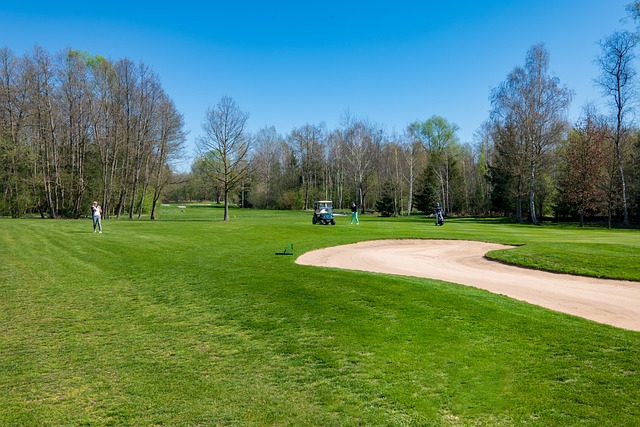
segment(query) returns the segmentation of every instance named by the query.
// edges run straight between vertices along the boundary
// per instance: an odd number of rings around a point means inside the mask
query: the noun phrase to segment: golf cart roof
[[[332,201],[317,201],[317,203],[324,203],[324,204],[328,203],[332,203]]]

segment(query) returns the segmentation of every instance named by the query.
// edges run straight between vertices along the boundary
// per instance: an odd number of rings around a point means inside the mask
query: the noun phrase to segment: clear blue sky
[[[231,96],[249,116],[250,131],[273,125],[284,136],[296,127],[325,122],[329,129],[336,128],[344,111],[379,124],[388,131],[401,133],[410,122],[437,114],[460,126],[460,142],[469,142],[490,111],[489,94],[515,66],[523,65],[527,49],[542,41],[550,53],[551,73],[576,92],[570,115],[575,119],[586,101],[601,102],[600,92],[592,84],[599,71],[593,62],[599,52],[598,41],[614,31],[633,28],[624,8],[632,0],[529,0],[351,1],[347,0],[249,1],[245,0],[160,2],[136,1],[29,1],[2,2],[0,6],[0,43],[21,56],[38,44],[53,54],[69,47],[116,60],[125,57],[151,65],[186,120],[190,156],[207,108],[216,104],[223,95]]]

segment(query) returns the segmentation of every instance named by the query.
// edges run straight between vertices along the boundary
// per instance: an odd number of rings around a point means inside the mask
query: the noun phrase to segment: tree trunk
[[[626,182],[624,172],[623,164],[619,145],[619,141],[616,141],[616,153],[621,182],[622,190],[623,217],[623,226],[629,226],[629,217],[627,201],[626,188]]]
[[[535,204],[535,162],[532,161],[530,167],[530,183],[529,200],[529,204],[531,218],[533,225],[540,225],[536,215]]]
[[[224,191],[224,212],[223,221],[229,221],[229,196],[228,198],[229,193],[229,189],[225,184]]]
[[[516,197],[516,222],[520,223],[520,225],[523,221],[522,216],[522,198],[519,194]]]
[[[412,212],[413,196],[413,191],[414,193],[413,186],[413,176],[414,164],[413,153],[411,153],[411,156],[409,164],[409,184],[407,210],[408,215],[410,216]]]

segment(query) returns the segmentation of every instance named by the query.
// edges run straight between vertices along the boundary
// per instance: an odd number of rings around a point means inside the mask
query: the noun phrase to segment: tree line
[[[597,59],[602,69],[597,82],[612,99],[610,114],[599,113],[594,105],[585,105],[579,119],[571,125],[566,118],[573,93],[550,73],[550,57],[543,44],[535,45],[527,52],[524,65],[516,68],[490,93],[491,115],[476,133],[474,144],[461,144],[457,135],[459,127],[438,115],[409,124],[403,134],[388,134],[383,127],[345,112],[337,129],[328,130],[324,124],[306,124],[283,136],[273,127],[266,127],[251,136],[244,131],[248,117],[231,98],[225,97],[207,115],[204,126],[206,136],[199,141],[200,152],[181,185],[172,187],[170,194],[173,199],[229,201],[229,197],[240,206],[281,209],[310,209],[314,200],[331,199],[338,209],[346,209],[354,201],[362,212],[375,211],[385,216],[410,214],[416,211],[431,213],[438,203],[451,215],[510,215],[520,222],[528,220],[538,225],[543,217],[579,219],[582,225],[586,218],[607,219],[609,227],[617,219],[625,226],[640,214],[640,131],[628,123],[631,69],[620,67],[619,48],[635,40],[630,34],[617,33],[601,41],[602,53]],[[222,135],[220,131],[234,129],[234,138]],[[234,140],[240,149],[233,149]]]
[[[640,132],[632,120],[633,103],[637,102],[635,53],[638,47],[638,33],[620,30],[600,41],[601,52],[595,60],[600,72],[593,81],[601,90],[607,107],[602,113],[593,105],[585,105],[577,122],[569,123],[567,116],[574,93],[550,72],[550,56],[543,43],[532,46],[526,54],[524,64],[513,69],[499,85],[490,92],[491,110],[486,122],[477,130],[472,143],[460,144],[457,125],[438,115],[409,124],[402,134],[389,134],[383,127],[345,112],[337,129],[327,129],[324,124],[306,124],[282,136],[272,127],[267,127],[246,138],[244,163],[248,166],[241,171],[227,171],[238,184],[233,200],[244,207],[287,209],[309,209],[313,200],[331,199],[340,210],[355,202],[363,212],[371,210],[386,215],[410,214],[415,211],[431,213],[435,204],[441,204],[447,213],[461,215],[512,215],[518,222],[529,221],[535,224],[548,217],[578,219],[583,226],[586,218],[606,219],[609,228],[616,221],[626,226],[640,217]],[[187,183],[171,190],[174,198],[220,200],[222,193],[228,204],[228,187],[224,188],[208,156],[202,153],[194,161]],[[640,15],[640,2],[634,2],[626,9],[637,22]],[[221,163],[220,156],[213,156],[215,162]],[[237,114],[245,114],[234,104]]]
[[[44,217],[77,217],[83,215],[92,199],[100,199],[106,216],[153,217],[158,200],[213,200],[225,203],[224,220],[228,219],[228,204],[269,209],[310,209],[314,200],[331,199],[338,209],[346,209],[354,201],[362,212],[375,211],[386,216],[430,212],[439,203],[449,215],[512,215],[517,221],[538,224],[543,218],[604,219],[610,227],[617,223],[627,226],[640,218],[640,132],[633,122],[633,106],[637,102],[636,75],[637,32],[618,31],[600,40],[600,54],[594,59],[600,72],[593,80],[601,90],[607,108],[602,112],[594,105],[584,105],[580,116],[573,124],[566,118],[574,93],[550,72],[550,56],[543,43],[534,45],[526,53],[523,65],[515,67],[488,95],[491,102],[490,114],[470,142],[460,143],[457,125],[438,115],[410,123],[401,133],[389,133],[384,126],[344,111],[336,129],[328,129],[324,123],[302,125],[283,135],[270,125],[253,133],[247,131],[248,114],[227,96],[205,112],[202,136],[197,139],[198,153],[187,174],[171,174],[170,162],[182,152],[185,138],[183,118],[161,86],[158,76],[147,65],[124,59],[114,61],[69,49],[53,56],[37,46],[29,53],[19,58],[6,48],[0,50],[0,214],[16,216],[35,211]],[[635,19],[640,18],[640,2],[631,3],[626,11]]]
[[[458,127],[444,118],[436,115],[426,120],[413,122],[403,134],[389,134],[379,125],[345,112],[337,129],[329,130],[325,124],[304,124],[283,137],[271,125],[243,138],[242,170],[234,171],[224,167],[228,154],[224,155],[220,144],[212,145],[213,139],[208,137],[199,141],[199,153],[182,184],[171,189],[170,198],[184,200],[212,200],[222,202],[225,197],[224,174],[233,176],[237,184],[231,196],[233,201],[244,207],[283,209],[310,209],[315,200],[333,200],[337,209],[345,209],[354,201],[362,212],[375,211],[388,215],[405,215],[417,211],[430,212],[439,201],[448,212],[473,215],[491,214],[490,186],[487,180],[487,153],[483,145],[461,144],[457,135]],[[237,117],[246,120],[247,113],[241,111],[231,98],[223,98],[216,108],[221,112],[225,105],[231,104]],[[212,122],[205,120],[206,135],[211,134]],[[228,129],[232,127],[218,123],[219,129]]]
[[[114,61],[102,57],[68,49],[53,55],[38,46],[24,56],[17,56],[7,47],[0,49],[0,173],[0,214],[18,217],[29,212],[37,212],[44,218],[87,216],[92,199],[101,202],[104,217],[127,215],[131,218],[139,217],[144,211],[154,217],[156,205],[171,178],[170,161],[180,153],[185,140],[183,118],[160,84],[159,76],[143,63],[136,64],[126,58]]]

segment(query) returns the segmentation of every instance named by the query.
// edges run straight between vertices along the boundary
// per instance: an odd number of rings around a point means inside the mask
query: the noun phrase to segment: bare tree
[[[491,211],[490,200],[490,163],[493,153],[491,146],[491,132],[492,126],[490,121],[485,121],[479,129],[474,133],[474,137],[476,150],[475,155],[476,159],[475,166],[475,177],[474,204],[477,214],[486,214]]]
[[[345,149],[341,136],[341,132],[335,130],[330,132],[327,141],[327,162],[330,166],[332,188],[334,192],[334,207],[343,208],[348,203],[345,199],[345,188],[347,184],[347,165]]]
[[[138,210],[138,219],[142,212],[142,206],[150,177],[150,165],[152,157],[154,144],[157,139],[157,132],[159,101],[162,94],[158,76],[145,64],[140,63],[137,70],[138,83],[135,88],[136,125],[132,145],[134,150],[133,163],[133,180],[131,184],[131,199],[129,211],[129,216],[132,220],[135,210]]]
[[[116,88],[117,75],[112,63],[101,57],[96,57],[89,62],[92,70],[91,83],[93,93],[92,102],[92,132],[91,137],[100,161],[101,182],[103,217],[109,218],[112,208],[112,197],[116,190],[115,186],[118,179],[119,162],[123,144],[119,134],[119,118],[120,105],[117,101]]]
[[[570,134],[562,152],[564,163],[564,167],[560,182],[563,201],[575,204],[580,221],[580,226],[583,227],[585,215],[589,212],[598,212],[607,198],[604,185],[606,173],[607,157],[606,149],[609,130],[604,120],[598,116],[593,106],[587,105],[582,117]]]
[[[368,189],[368,181],[372,176],[380,150],[382,139],[382,130],[377,131],[373,125],[363,120],[354,119],[347,111],[342,119],[342,128],[340,134],[341,142],[344,146],[349,172],[353,180],[355,193],[354,195],[363,214],[365,211],[365,199]]]
[[[75,51],[67,50],[62,53],[61,57],[60,76],[62,97],[60,109],[62,117],[60,121],[62,153],[64,157],[64,183],[68,193],[68,200],[70,204],[67,215],[77,217],[80,213],[82,200],[86,188],[85,167],[85,161],[90,141],[92,114],[91,102],[92,96],[89,85],[87,61]]]
[[[24,77],[23,66],[24,61],[16,57],[8,48],[2,48],[0,52],[0,186],[2,190],[1,194],[5,209],[14,217],[19,217],[24,210],[30,195],[30,183],[33,179],[33,153],[26,140],[23,129],[27,107],[26,100],[26,85],[21,82]]]
[[[324,152],[323,147],[325,138],[325,134],[323,126],[307,124],[300,128],[294,129],[289,136],[289,140],[292,147],[298,156],[302,181],[304,200],[304,209],[309,209],[311,205],[310,197],[315,196],[318,177],[320,174],[320,166],[324,161]]]
[[[224,209],[224,221],[229,221],[229,193],[241,179],[245,177],[249,170],[249,164],[246,160],[251,144],[251,140],[245,132],[246,125],[248,118],[248,113],[242,111],[232,98],[224,96],[214,108],[208,108],[203,125],[204,136],[198,138],[197,143],[198,148],[213,176],[223,187]]]
[[[118,190],[119,194],[115,212],[117,219],[125,211],[131,185],[134,181],[135,165],[134,155],[137,148],[135,136],[138,119],[136,104],[137,74],[135,64],[127,57],[115,63],[114,69],[117,76],[117,83],[115,87],[115,100],[117,108],[117,125],[115,137],[122,148],[121,157],[113,160],[120,161],[121,171]]]
[[[279,190],[276,186],[280,172],[280,163],[282,151],[283,138],[277,132],[274,126],[266,127],[258,131],[255,138],[255,148],[252,153],[252,159],[251,161],[254,165],[255,177],[258,182],[258,188],[252,190],[254,206],[263,207],[274,207],[276,200],[275,194]]]
[[[419,169],[424,166],[426,154],[424,147],[420,139],[412,130],[411,124],[401,139],[402,143],[405,160],[405,166],[401,171],[402,176],[408,185],[407,192],[407,215],[411,215],[414,207],[414,198],[416,179],[419,174]]]
[[[536,188],[538,177],[538,169],[545,154],[556,147],[565,136],[567,128],[566,115],[573,93],[565,87],[561,87],[558,79],[549,75],[549,55],[542,44],[535,45],[528,51],[524,67],[516,67],[507,78],[492,94],[492,114],[495,120],[504,125],[508,123],[515,132],[515,142],[523,147],[528,168],[529,210],[533,224],[539,224],[536,214]]]
[[[158,201],[164,189],[169,182],[172,175],[168,163],[172,160],[176,159],[182,152],[185,140],[185,134],[183,130],[184,124],[183,116],[178,112],[173,101],[163,93],[160,97],[159,102],[156,134],[155,141],[152,152],[152,162],[154,174],[154,191],[150,219],[155,219],[155,213]]]
[[[614,120],[614,132],[612,138],[615,149],[621,183],[621,192],[623,212],[623,225],[629,226],[629,219],[627,193],[627,185],[625,177],[625,171],[621,147],[625,138],[625,119],[632,106],[632,100],[635,93],[635,76],[636,72],[632,65],[635,58],[634,50],[638,44],[638,36],[629,32],[616,32],[600,42],[602,52],[596,61],[602,71],[596,82],[602,89],[605,95],[611,97]]]
[[[29,87],[28,92],[29,113],[27,119],[30,136],[34,149],[37,154],[37,168],[44,202],[37,201],[42,218],[46,212],[52,219],[58,217],[64,200],[64,188],[61,181],[61,169],[60,148],[58,142],[58,110],[56,106],[57,89],[56,74],[53,59],[50,54],[37,45],[25,60],[26,64],[25,70]]]

